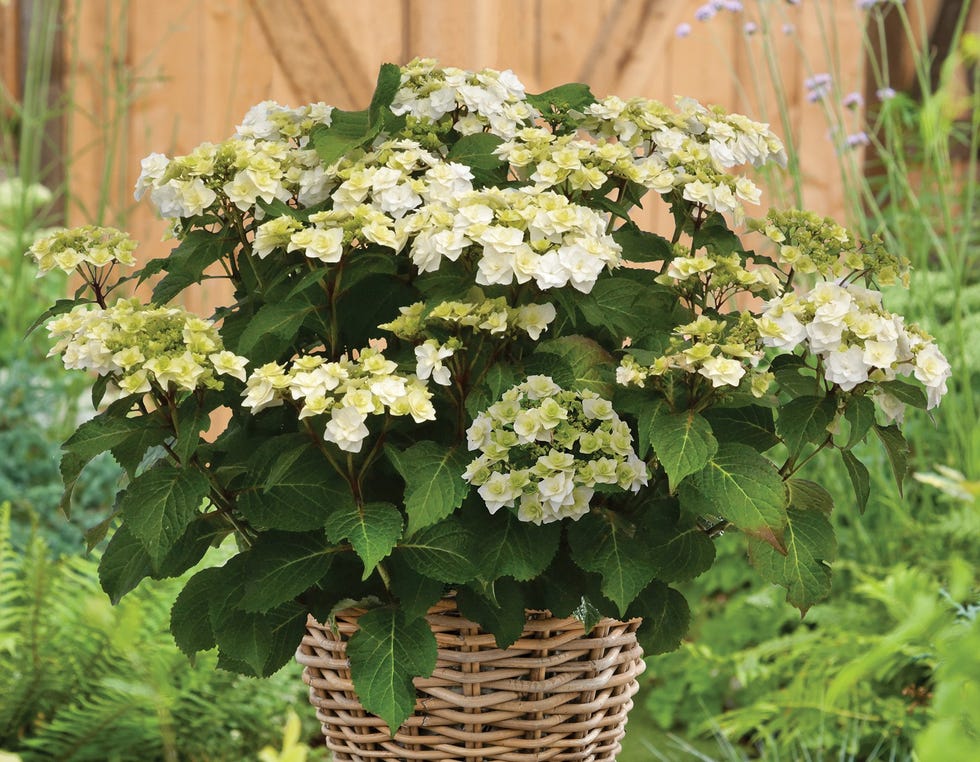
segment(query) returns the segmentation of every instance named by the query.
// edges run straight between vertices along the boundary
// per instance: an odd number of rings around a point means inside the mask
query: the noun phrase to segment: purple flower
[[[699,7],[694,14],[695,19],[702,22],[707,21],[714,17],[717,12],[715,8],[712,4],[708,3]]]
[[[788,36],[793,34],[795,31],[795,25],[788,23],[782,24],[782,30],[783,34]]]
[[[750,21],[745,23],[743,27],[743,31],[745,35],[750,36],[756,33],[758,27],[756,23]]]
[[[896,97],[897,93],[893,88],[889,87],[885,87],[877,90],[876,95],[877,99],[882,102],[889,100]]]
[[[692,28],[690,24],[685,22],[686,23],[679,23],[675,30],[675,36],[682,39],[687,37],[692,33]]]
[[[849,147],[854,148],[861,146],[866,146],[870,144],[870,139],[866,132],[861,131],[856,133],[848,135],[846,138],[846,142]]]
[[[739,0],[721,0],[723,1],[717,4],[723,9],[736,13],[742,12],[744,9],[743,3]]]
[[[810,102],[817,102],[823,99],[830,93],[832,84],[832,79],[830,75],[826,73],[819,73],[808,78],[804,81],[804,85],[807,91],[807,100]]]
[[[847,94],[842,98],[841,103],[842,106],[849,109],[857,109],[864,105],[864,99],[861,93],[854,91]]]

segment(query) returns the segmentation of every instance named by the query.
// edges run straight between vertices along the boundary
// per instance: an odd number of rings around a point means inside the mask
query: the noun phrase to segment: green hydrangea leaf
[[[839,450],[846,470],[853,487],[858,510],[862,515],[866,508],[870,493],[870,475],[865,465],[848,450]]]
[[[385,448],[386,454],[406,483],[404,495],[405,507],[408,520],[407,532],[412,533],[444,519],[460,506],[470,487],[461,477],[470,459],[457,448],[449,448],[430,441],[420,441],[402,452],[390,446]]]
[[[101,586],[114,604],[118,603],[127,593],[136,588],[141,580],[152,575],[153,569],[149,556],[142,543],[130,530],[128,526],[124,524],[117,529],[110,540],[99,562],[99,577]]]
[[[579,335],[571,335],[539,342],[534,355],[553,355],[564,361],[572,372],[571,383],[566,386],[566,381],[555,378],[556,382],[566,388],[574,390],[590,390],[607,399],[611,398],[615,390],[613,382],[613,371],[616,363],[609,353],[593,340]]]
[[[884,448],[892,469],[900,496],[904,494],[904,480],[908,472],[910,449],[904,436],[896,425],[882,426],[876,424],[873,428]]]
[[[305,609],[295,603],[286,603],[265,613],[247,612],[235,608],[227,607],[211,613],[211,623],[220,654],[237,662],[247,665],[251,673],[258,677],[264,677],[272,675],[291,659],[304,633],[307,616]]]
[[[499,157],[494,155],[493,151],[503,142],[502,138],[488,133],[476,133],[460,137],[453,145],[447,155],[447,160],[463,164],[471,168],[474,176],[482,185],[491,185],[496,181],[502,184],[506,179],[506,172],[503,160]]]
[[[833,421],[836,411],[836,401],[834,397],[805,396],[791,400],[780,407],[779,414],[776,424],[779,433],[790,453],[798,453],[805,443],[819,443],[829,435],[827,429]]]
[[[844,411],[844,418],[848,422],[850,429],[847,442],[843,449],[849,450],[859,442],[863,441],[875,420],[875,405],[871,400],[865,397],[855,397],[849,400]]]
[[[789,492],[789,506],[796,509],[805,510],[815,510],[828,515],[832,513],[834,505],[833,497],[829,491],[818,483],[808,480],[797,478],[792,478],[786,481]]]
[[[196,469],[180,468],[167,463],[158,463],[132,481],[120,500],[119,508],[124,520],[132,532],[141,542],[146,550],[153,565],[157,567],[184,534],[188,526],[198,514],[202,502],[209,493],[209,483],[207,477]]]
[[[588,85],[581,83],[568,83],[550,89],[538,94],[527,94],[526,99],[529,104],[540,111],[546,116],[555,110],[561,113],[570,109],[579,110],[583,109],[596,101]]]
[[[654,516],[643,522],[638,528],[647,547],[647,552],[656,564],[655,576],[665,582],[690,580],[698,576],[712,566],[715,556],[715,545],[703,530],[695,525],[685,526],[666,516]]]
[[[463,586],[457,590],[456,601],[460,611],[464,617],[480,624],[484,630],[493,634],[498,648],[508,648],[519,639],[523,632],[526,622],[525,601],[520,585],[512,579],[498,579],[490,587],[491,598],[470,586]]]
[[[445,520],[410,535],[398,545],[406,562],[418,573],[444,583],[464,583],[476,578],[481,571],[475,562],[477,555],[478,542],[460,523],[452,520]]]
[[[348,540],[365,565],[362,579],[368,579],[380,561],[389,554],[402,535],[403,525],[402,515],[393,504],[382,502],[373,502],[362,506],[352,505],[343,510],[336,510],[331,513],[326,522],[327,535],[331,541],[338,543]]]
[[[691,614],[687,600],[681,593],[659,580],[655,580],[646,587],[632,603],[627,613],[628,617],[642,617],[643,621],[637,632],[637,638],[647,656],[669,652],[677,649],[690,626]]]
[[[409,620],[425,616],[431,606],[441,599],[445,590],[444,583],[415,572],[404,559],[397,548],[386,563],[390,573],[391,591],[398,600],[399,608]]]
[[[547,524],[540,526],[521,521],[511,511],[501,510],[492,515],[482,506],[473,508],[459,518],[460,525],[465,527],[469,534],[478,539],[474,559],[482,578],[488,581],[501,577],[511,577],[519,581],[531,580],[541,574],[548,566],[558,550],[561,534],[560,523]]]
[[[388,726],[392,735],[414,711],[416,696],[413,678],[430,676],[435,668],[437,657],[437,643],[426,619],[409,619],[400,611],[388,608],[378,608],[364,614],[358,621],[358,630],[351,637],[346,650],[351,666],[351,675],[358,697],[366,710],[382,718]]]
[[[309,532],[295,533],[276,531],[261,534],[247,554],[247,573],[243,595],[237,606],[248,612],[264,612],[294,598],[312,586],[329,571],[336,549],[322,532]]]
[[[831,570],[828,564],[836,557],[837,545],[832,526],[826,514],[818,510],[799,510],[791,507],[787,512],[787,525],[784,535],[785,554],[778,553],[772,546],[755,538],[749,538],[749,558],[765,579],[786,588],[788,601],[805,614],[809,607],[829,594],[831,587]]]
[[[702,469],[718,449],[718,443],[713,434],[710,423],[701,415],[692,411],[686,411],[681,413],[660,415],[653,420],[650,430],[650,441],[659,460],[668,475],[669,487],[672,492],[676,490],[680,482],[687,476]]]
[[[321,452],[306,437],[288,435],[267,440],[255,453],[241,483],[235,483],[239,491],[238,506],[244,516],[257,526],[290,531],[300,531],[323,528],[332,511],[349,511],[354,505],[353,497],[347,484],[333,469]]]
[[[578,306],[589,322],[594,325],[610,327],[615,335],[624,337],[640,332],[649,327],[650,316],[646,307],[649,302],[649,287],[627,277],[612,276],[598,279],[589,294],[578,298]]]
[[[772,409],[758,405],[748,405],[734,408],[712,408],[705,411],[704,416],[710,423],[715,437],[721,442],[738,442],[747,445],[760,452],[764,452],[777,444],[779,440],[775,433],[775,423]]]
[[[266,304],[261,307],[250,320],[238,339],[237,349],[238,353],[247,355],[262,341],[271,338],[278,339],[280,346],[288,345],[295,337],[307,316],[314,308],[305,300],[298,297],[291,300]]]
[[[621,615],[625,613],[629,605],[642,589],[648,585],[656,573],[657,564],[634,526],[616,517],[588,514],[568,527],[567,534],[573,559],[582,569],[599,574],[602,578],[601,592],[617,606]]]
[[[922,388],[901,380],[896,379],[889,381],[885,381],[878,384],[880,389],[890,394],[905,404],[921,409],[926,409],[928,404],[927,397]]]
[[[167,273],[154,287],[151,299],[156,304],[164,304],[168,302],[192,284],[200,283],[207,268],[228,253],[229,246],[233,249],[237,239],[227,234],[215,233],[204,230],[192,230],[185,235],[178,246],[172,250],[164,261],[163,268]]]
[[[735,443],[722,443],[704,468],[689,477],[681,491],[682,502],[706,514],[719,514],[747,534],[758,536],[778,549],[786,515],[787,495],[785,485],[776,468],[769,460],[750,447]]]
[[[171,607],[170,630],[178,647],[189,656],[193,656],[196,652],[213,648],[216,643],[209,613],[214,606],[215,591],[220,590],[223,583],[224,573],[221,567],[202,569],[189,579]]]
[[[638,263],[667,261],[673,258],[673,248],[668,239],[656,234],[642,230],[635,223],[630,222],[617,229],[613,234],[613,239],[622,247],[622,255],[625,260]]]

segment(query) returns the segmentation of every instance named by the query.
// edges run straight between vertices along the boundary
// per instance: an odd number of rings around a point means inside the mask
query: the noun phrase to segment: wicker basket
[[[415,712],[392,738],[383,720],[365,711],[354,693],[345,653],[346,641],[356,629],[361,610],[352,609],[337,615],[337,633],[311,618],[297,655],[328,744],[336,762],[379,760],[425,760],[479,762],[615,762],[644,661],[634,633],[640,620],[625,622],[603,619],[588,636],[577,619],[556,619],[545,613],[530,612],[522,637],[508,649],[497,649],[493,636],[460,615],[452,599],[443,600],[426,615],[438,642],[438,662],[432,677],[415,681],[418,696]]]

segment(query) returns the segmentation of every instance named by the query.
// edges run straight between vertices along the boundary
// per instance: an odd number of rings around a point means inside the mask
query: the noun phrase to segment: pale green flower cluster
[[[889,381],[901,376],[914,376],[926,388],[928,408],[936,407],[947,390],[946,380],[952,375],[950,365],[928,334],[915,325],[906,325],[903,317],[889,312],[882,306],[880,292],[854,285],[822,281],[804,294],[790,293],[769,301],[756,322],[764,345],[790,352],[801,346],[820,359],[825,379],[848,392],[863,383]],[[885,414],[893,419],[901,419],[905,406],[890,394],[881,391],[876,398]]]
[[[635,492],[648,482],[647,465],[636,455],[629,426],[619,418],[609,401],[590,391],[576,392],[562,389],[550,376],[533,376],[504,393],[501,399],[475,418],[467,433],[469,449],[481,452],[467,467],[463,478],[476,486],[490,513],[517,506],[518,519],[536,524],[550,523],[565,518],[576,520],[588,512],[595,493],[601,490],[627,490]]]
[[[750,315],[743,313],[735,323],[701,315],[692,322],[676,328],[666,353],[654,359],[652,364],[644,366],[631,354],[626,354],[617,369],[616,378],[618,383],[627,386],[633,385],[643,387],[650,377],[662,376],[672,370],[698,374],[709,380],[714,388],[729,386],[737,388],[748,373],[752,393],[758,397],[764,394],[772,380],[771,374],[755,370],[764,356],[759,341],[759,333]]]
[[[397,115],[405,115],[437,123],[447,120],[454,130],[465,135],[486,132],[506,138],[512,137],[519,128],[532,124],[538,113],[525,101],[525,87],[511,70],[499,71],[487,69],[477,72],[450,67],[440,67],[434,59],[417,58],[402,67],[401,85],[390,108]]]
[[[302,206],[311,206],[325,200],[332,185],[332,178],[313,149],[308,146],[309,132],[315,124],[330,124],[332,108],[321,104],[314,104],[295,109],[288,109],[266,101],[250,111],[237,135],[219,144],[203,143],[187,155],[171,158],[156,152],[142,160],[142,169],[136,185],[135,199],[140,200],[146,192],[162,217],[169,219],[183,219],[233,207],[259,218],[264,215],[256,206],[260,200],[268,204],[276,200],[288,202],[294,199]]]
[[[703,304],[717,309],[737,293],[746,292],[757,294],[772,295],[779,291],[782,284],[775,271],[767,267],[746,268],[739,254],[720,255],[699,251],[692,256],[687,246],[678,243],[675,247],[676,256],[667,264],[667,269],[655,278],[656,283],[673,287],[685,298],[692,302],[697,299]]]
[[[225,350],[215,324],[176,307],[145,306],[136,298],[120,299],[105,309],[91,305],[78,305],[70,312],[52,319],[46,327],[55,343],[49,355],[61,354],[66,368],[88,370],[110,377],[116,395],[140,395],[150,392],[153,387],[189,391],[200,388],[222,389],[222,383],[216,376],[229,375],[244,381],[247,359]]]
[[[843,227],[830,218],[821,217],[813,212],[796,210],[771,210],[763,220],[753,221],[750,226],[778,245],[775,259],[779,265],[807,275],[818,275],[825,279],[839,279],[851,273],[870,275],[879,285],[892,285],[899,281],[908,288],[910,263],[906,257],[888,252],[879,239],[857,240]]]
[[[376,348],[366,348],[352,356],[344,355],[336,362],[314,355],[304,355],[293,360],[288,366],[272,362],[255,369],[247,379],[243,405],[255,413],[265,408],[280,405],[288,399],[300,406],[300,419],[329,414],[331,419],[325,425],[324,439],[349,452],[359,452],[369,432],[366,423],[368,415],[410,416],[417,423],[436,419],[428,386],[416,376],[404,376],[397,373],[397,365]]]
[[[526,333],[532,340],[537,340],[555,318],[557,310],[549,303],[524,305],[510,308],[505,297],[489,299],[484,297],[482,290],[474,287],[469,294],[474,301],[445,301],[428,310],[425,302],[419,302],[401,308],[399,317],[378,327],[390,331],[400,338],[413,341],[424,338],[433,327],[450,328],[456,326],[501,336],[512,336],[519,331]]]
[[[58,269],[70,274],[84,263],[99,268],[117,263],[128,266],[136,264],[133,252],[138,245],[127,234],[114,228],[87,225],[70,229],[57,231],[34,241],[26,253],[35,260],[38,267],[38,277],[53,270]]]

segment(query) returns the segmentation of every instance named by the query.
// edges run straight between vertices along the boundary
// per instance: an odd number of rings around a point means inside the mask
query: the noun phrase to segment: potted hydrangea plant
[[[115,527],[101,560],[102,586],[116,600],[144,579],[178,575],[198,563],[208,548],[233,534],[239,550],[228,562],[192,575],[171,614],[174,637],[187,653],[218,646],[221,666],[258,675],[275,672],[299,649],[337,759],[358,759],[351,739],[359,735],[373,758],[421,758],[538,759],[544,747],[566,749],[557,759],[613,759],[641,661],[636,637],[650,654],[676,647],[688,626],[688,604],[670,584],[697,576],[712,566],[715,538],[728,528],[747,536],[749,561],[803,611],[827,593],[835,548],[829,491],[805,477],[804,466],[821,451],[837,452],[854,484],[854,510],[868,500],[869,477],[852,448],[870,436],[881,439],[901,486],[908,454],[899,426],[906,405],[931,409],[943,395],[950,366],[927,334],[886,309],[875,286],[907,280],[907,259],[812,213],[790,209],[747,220],[742,204],[758,204],[761,191],[739,168],[785,161],[783,146],[765,125],[683,98],[672,108],[646,99],[597,98],[580,83],[529,96],[511,71],[468,72],[417,59],[403,67],[384,65],[369,109],[352,113],[317,103],[292,110],[267,101],[250,110],[232,138],[172,159],[156,153],[144,160],[137,187],[171,223],[174,250],[120,279],[116,271],[134,264],[133,243],[120,231],[90,227],[56,233],[31,247],[40,268],[79,272],[85,285],[43,316],[66,367],[94,371],[94,402],[103,409],[64,444],[65,501],[87,460],[109,449],[128,473],[113,513],[92,535],[93,544]],[[230,282],[232,296],[206,319],[169,304],[185,290],[215,278]],[[669,238],[639,228],[629,215],[641,203],[667,203],[676,229]],[[614,714],[618,726],[599,733],[582,716]],[[119,294],[156,275],[149,301]],[[439,704],[436,720],[412,716]]]

